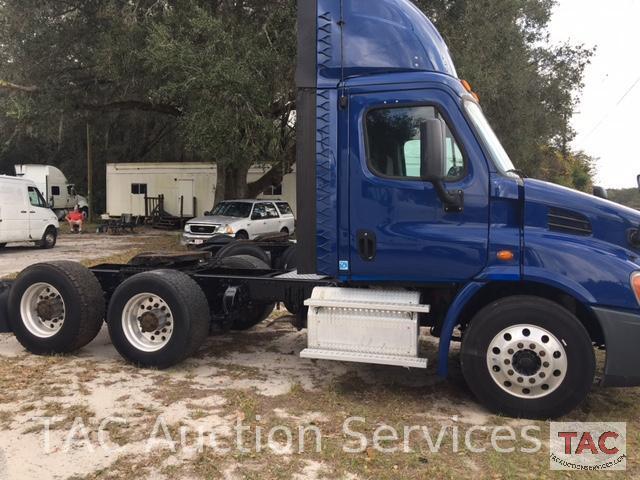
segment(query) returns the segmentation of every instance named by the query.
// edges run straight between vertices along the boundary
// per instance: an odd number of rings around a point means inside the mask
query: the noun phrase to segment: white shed
[[[170,215],[179,216],[182,201],[182,216],[189,217],[199,216],[213,208],[214,203],[217,173],[215,163],[119,163],[106,165],[106,193],[107,213],[111,216],[119,216],[126,212],[140,217],[145,215],[145,197],[153,197],[164,196],[164,208]],[[282,187],[271,189],[258,198],[281,199],[289,202],[295,213],[295,172],[284,177]],[[248,182],[255,181],[265,173],[266,168],[253,167],[248,174]]]

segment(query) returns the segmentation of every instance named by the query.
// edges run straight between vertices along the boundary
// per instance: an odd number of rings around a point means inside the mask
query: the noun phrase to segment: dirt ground
[[[305,347],[306,336],[277,315],[249,331],[210,337],[196,357],[166,371],[142,370],[125,363],[111,346],[106,330],[78,354],[67,357],[37,357],[26,353],[11,335],[0,335],[0,479],[52,478],[91,479],[302,479],[469,478],[610,478],[613,474],[550,472],[547,448],[549,422],[534,422],[497,417],[476,404],[461,378],[455,352],[451,360],[454,375],[446,382],[435,378],[436,343],[423,338],[422,352],[432,363],[427,372],[392,367],[299,359],[298,354]],[[539,429],[533,433],[543,447],[536,453],[455,450],[452,436],[445,436],[440,452],[434,453],[424,438],[414,435],[408,452],[383,453],[370,446],[356,453],[346,453],[344,447],[359,448],[355,434],[345,435],[345,420],[359,418],[349,428],[364,435],[371,446],[377,428],[384,424],[402,430],[403,426],[416,425],[433,431],[434,442],[440,428],[452,433],[456,427],[462,434],[472,428],[512,427],[516,432],[528,426]],[[638,478],[639,390],[606,390],[595,387],[587,402],[564,421],[627,421],[629,458],[626,478]],[[477,429],[472,440],[477,447],[489,443],[489,434]],[[282,431],[270,437],[266,433],[273,428],[289,428],[294,437],[290,444]],[[315,435],[300,434],[300,428],[319,429],[320,449]],[[48,441],[42,416],[50,419]],[[527,445],[519,438],[514,445],[522,449]],[[237,449],[239,434],[245,451]],[[238,424],[247,428],[238,434]]]
[[[104,258],[126,255],[134,250],[148,248],[145,244],[153,245],[168,240],[177,245],[179,234],[175,232],[166,232],[149,229],[139,228],[135,234],[115,235],[89,233],[77,234],[62,233],[59,237],[56,245],[53,249],[45,250],[35,247],[30,243],[20,243],[10,244],[0,251],[0,279],[9,277],[34,263],[58,260],[70,260],[91,263]]]

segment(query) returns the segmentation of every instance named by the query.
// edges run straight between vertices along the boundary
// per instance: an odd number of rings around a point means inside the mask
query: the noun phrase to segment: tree
[[[71,2],[55,0],[0,0],[0,171],[9,172],[14,162],[50,163],[61,167],[75,183],[85,184],[86,123],[92,124],[97,205],[104,206],[104,166],[106,162],[145,161],[216,161],[219,168],[217,199],[255,196],[270,185],[278,184],[295,160],[295,0],[88,0]],[[583,71],[591,52],[580,46],[547,47],[544,41],[553,1],[541,0],[416,0],[446,37],[462,77],[471,81],[481,96],[482,105],[518,167],[525,173],[588,189],[590,170],[587,157],[568,148],[573,135],[569,124],[582,83]],[[246,174],[252,163],[273,167],[259,181],[246,185]]]
[[[583,46],[562,45],[556,47],[547,45],[548,35],[547,29],[551,16],[554,0],[417,0],[418,4],[435,23],[449,45],[461,78],[468,79],[480,96],[482,107],[516,166],[530,176],[559,181],[557,176],[549,177],[545,161],[546,147],[552,147],[562,155],[560,163],[571,163],[569,143],[575,137],[569,122],[574,112],[578,96],[583,86],[583,74],[593,52]],[[581,187],[572,183],[572,177],[561,178],[561,183]]]
[[[295,2],[291,0],[233,2],[184,2],[169,11],[160,22],[153,24],[145,52],[152,73],[166,80],[154,93],[155,99],[180,105],[184,114],[180,120],[181,131],[187,144],[216,161],[218,169],[217,199],[253,197],[272,184],[278,184],[295,160],[295,147],[292,117],[295,96],[294,75],[295,51]],[[274,167],[270,174],[251,186],[246,183],[247,173],[252,164],[262,164]]]

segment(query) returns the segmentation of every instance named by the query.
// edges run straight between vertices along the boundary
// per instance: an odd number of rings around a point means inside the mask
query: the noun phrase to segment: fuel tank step
[[[305,305],[309,307],[308,322],[308,347],[300,353],[300,357],[328,360],[335,360],[423,368],[427,368],[427,359],[418,357],[419,331],[419,313],[429,313],[430,306],[420,304],[420,293],[403,290],[393,290],[326,287],[316,287]]]

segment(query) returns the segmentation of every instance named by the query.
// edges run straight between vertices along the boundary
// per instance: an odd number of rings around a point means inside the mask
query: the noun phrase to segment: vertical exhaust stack
[[[298,49],[296,77],[297,97],[297,115],[296,124],[297,146],[296,174],[297,206],[297,236],[298,240],[297,253],[298,272],[302,274],[316,274],[316,108],[317,72],[317,0],[298,0],[297,32],[297,45]]]

